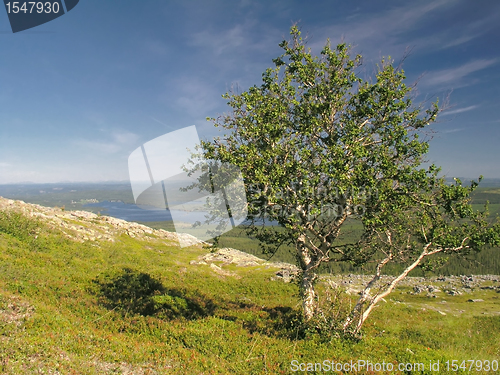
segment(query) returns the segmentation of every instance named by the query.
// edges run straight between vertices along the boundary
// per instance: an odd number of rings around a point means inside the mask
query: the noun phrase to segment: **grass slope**
[[[428,369],[429,361],[444,363],[448,360],[500,360],[500,295],[492,290],[482,290],[476,295],[489,305],[487,314],[480,304],[467,304],[465,296],[446,297],[452,308],[443,316],[441,301],[410,295],[406,289],[399,290],[377,309],[364,329],[364,338],[359,341],[336,338],[325,339],[312,332],[302,331],[299,326],[299,303],[296,285],[269,280],[275,271],[261,267],[223,266],[240,277],[222,276],[205,265],[191,265],[190,261],[207,252],[199,247],[182,248],[151,235],[133,239],[125,233],[116,235],[115,241],[75,241],[67,238],[58,230],[20,214],[0,211],[0,374],[286,374],[291,373],[291,360],[307,363],[328,361],[345,362],[362,360],[374,362],[423,363],[426,370],[406,373],[436,374]],[[145,273],[152,279],[141,279],[142,286],[155,287],[154,305],[144,316],[135,312],[133,305],[144,303],[140,296],[127,300],[127,293]],[[100,293],[102,284],[111,286],[124,297],[111,301]],[[137,278],[121,284],[117,282],[125,267]],[[341,294],[344,305],[352,303],[347,294]],[[466,310],[468,314],[453,314],[456,309]]]

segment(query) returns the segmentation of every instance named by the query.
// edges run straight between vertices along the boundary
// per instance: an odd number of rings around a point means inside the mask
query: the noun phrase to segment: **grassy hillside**
[[[466,257],[454,256],[450,256],[448,262],[433,272],[425,272],[421,269],[412,270],[412,276],[453,275],[480,274],[500,274],[500,248],[487,248],[477,254],[473,253]],[[262,253],[258,240],[249,237],[244,229],[240,226],[230,231],[225,233],[220,237],[219,246],[239,249],[262,258],[291,263],[295,263],[295,248],[291,245],[283,245],[276,254],[272,255]],[[319,272],[324,273],[347,274],[352,273],[361,274],[373,273],[375,265],[371,264],[363,267],[355,267],[349,263],[345,262],[331,262],[320,267]],[[361,232],[361,225],[357,222],[353,222],[348,224],[343,228],[344,232],[339,240],[338,244],[353,242],[358,238]],[[159,229],[163,229],[171,231],[175,230],[172,222],[143,222],[142,224]],[[384,270],[389,274],[398,274],[402,272],[402,267],[395,265],[391,265]],[[280,227],[275,229],[279,231]]]
[[[134,203],[129,183],[101,183],[97,184],[73,183],[54,184],[0,185],[0,195],[29,202],[51,207],[64,207],[68,210],[84,209],[89,211],[107,214],[103,208],[84,206],[83,201],[95,199],[99,201],[108,200],[120,200],[126,203]],[[446,264],[435,272],[435,274],[446,275],[477,274],[500,274],[500,248],[487,249],[479,254],[472,254],[465,259],[452,256]],[[481,182],[481,186],[472,195],[474,209],[481,209],[486,201],[490,202],[489,209],[492,220],[500,213],[500,185],[498,180],[486,179]],[[236,248],[263,258],[270,257],[261,252],[258,241],[249,238],[240,226],[239,227],[222,235],[221,246]],[[364,273],[373,271],[369,268],[356,268],[347,263],[331,263],[322,267],[320,272],[327,273]],[[295,263],[294,250],[291,246],[284,246],[278,253],[273,256],[272,260]],[[356,238],[359,233],[359,225],[354,222],[343,228],[343,241],[349,241]],[[171,221],[163,222],[143,222],[143,224],[155,228],[160,228],[170,231],[176,231]],[[432,275],[434,273],[425,273],[419,269],[412,272],[413,276]],[[389,271],[395,273],[401,270],[396,267]],[[466,184],[468,179],[461,179]]]
[[[406,373],[438,373],[428,370],[429,362],[440,361],[442,371],[444,361],[477,359],[500,361],[500,294],[492,289],[478,289],[467,295],[448,296],[443,293],[437,298],[409,294],[411,287],[400,289],[378,308],[364,330],[364,338],[358,341],[319,335],[301,328],[296,284],[270,280],[276,270],[260,266],[250,267],[222,266],[227,276],[217,273],[211,266],[189,264],[207,251],[197,245],[182,249],[157,232],[135,235],[129,230],[112,230],[103,217],[91,217],[86,220],[56,215],[58,227],[41,215],[28,217],[12,210],[0,211],[0,373],[5,374],[263,374],[291,374],[291,360],[301,363],[330,361],[343,362],[363,360],[372,362],[423,363],[426,370]],[[72,229],[84,231],[108,229],[108,236],[91,240],[68,236]],[[355,297],[342,292],[337,297],[347,307]],[[483,303],[468,303],[469,298],[483,298]]]

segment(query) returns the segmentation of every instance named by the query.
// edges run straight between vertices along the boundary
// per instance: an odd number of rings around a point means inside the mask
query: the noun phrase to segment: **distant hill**
[[[484,188],[500,187],[500,178],[485,178],[480,182],[479,187]],[[471,181],[477,181],[478,177],[473,178],[467,177],[456,177],[465,185],[470,184]],[[445,178],[445,179],[448,183],[452,183],[454,182],[454,178],[450,177]]]

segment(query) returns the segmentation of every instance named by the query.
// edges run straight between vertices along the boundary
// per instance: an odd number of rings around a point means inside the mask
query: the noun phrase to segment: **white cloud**
[[[342,42],[353,44],[355,53],[361,53],[366,61],[373,60],[377,61],[383,56],[391,56],[397,59],[404,54],[408,48],[412,49],[412,53],[427,53],[457,46],[464,44],[480,37],[493,28],[497,27],[500,7],[490,7],[490,15],[474,21],[474,16],[464,18],[462,22],[448,23],[446,28],[439,27],[435,24],[427,29],[425,25],[435,19],[449,19],[450,10],[458,4],[452,0],[441,0],[439,1],[421,1],[394,6],[388,11],[369,13],[358,10],[354,13],[346,16],[340,21],[331,26],[323,27],[314,31],[314,42],[308,43],[314,53],[318,53],[323,47],[327,36],[331,39],[333,45]],[[433,33],[427,32],[435,29]]]
[[[113,154],[121,151],[128,150],[135,146],[140,137],[136,134],[128,131],[113,131],[110,135],[110,139],[106,141],[98,141],[94,140],[82,139],[76,141],[76,144],[81,147],[106,154]]]
[[[208,81],[196,76],[182,76],[174,80],[168,81],[167,85],[168,89],[160,96],[160,100],[175,108],[185,113],[182,117],[188,119],[199,117],[204,118],[209,115],[214,108],[224,102],[221,98],[221,94],[217,88],[216,84],[212,84]],[[172,124],[173,128],[188,126],[193,124]],[[158,122],[155,118],[154,120]]]
[[[441,131],[441,133],[446,134],[453,133],[465,130],[461,128],[452,128],[454,129],[450,129]]]
[[[493,9],[491,13],[486,17],[474,22],[467,24],[462,25],[458,28],[454,28],[447,33],[446,38],[448,40],[453,40],[445,44],[443,46],[442,48],[449,48],[457,46],[468,42],[479,37],[485,33],[491,28],[497,26],[498,22],[499,15],[498,7]]]
[[[469,62],[457,67],[435,71],[425,74],[420,84],[423,86],[439,86],[454,87],[454,88],[466,86],[470,84],[471,80],[464,79],[471,74],[483,69],[487,68],[497,63],[499,59],[480,59]]]
[[[441,115],[441,116],[445,116],[450,115],[461,113],[473,110],[479,107],[478,105],[474,105],[470,106],[449,111],[444,111]]]
[[[419,25],[419,23],[424,17],[440,8],[450,4],[450,0],[441,0],[425,3],[416,1],[415,5],[398,7],[386,12],[373,15],[361,14],[360,15],[346,18],[349,21],[337,23],[333,26],[323,28],[318,36],[319,40],[309,45],[315,51],[319,51],[324,45],[324,41],[327,36],[331,37],[333,43],[337,43],[343,41],[359,46],[363,55],[370,58],[379,58],[382,50],[384,55],[395,53],[402,54],[408,45],[414,45],[415,41],[409,41],[405,37],[405,43],[399,41],[400,37],[406,32],[410,31]],[[423,39],[427,44],[429,40]]]
[[[452,41],[447,43],[443,45],[443,48],[449,48],[457,46],[468,42],[480,36],[482,34],[480,33],[472,34],[471,32],[470,34],[461,36],[452,40]]]
[[[223,29],[215,30],[211,28],[204,29],[194,33],[189,36],[188,44],[197,48],[204,63],[215,68],[218,74],[226,76],[228,71],[236,71],[240,73],[243,71],[250,71],[255,67],[256,61],[261,58],[269,64],[270,59],[276,57],[273,51],[278,49],[278,43],[283,39],[283,30],[264,24],[260,23],[256,20],[249,17],[242,22],[228,29]]]
[[[230,50],[244,45],[249,43],[249,35],[244,30],[245,26],[240,24],[228,30],[224,30],[220,32],[212,32],[205,30],[193,34],[192,37],[191,44],[200,47],[205,47],[211,50],[216,56],[220,55],[223,51],[228,49]]]

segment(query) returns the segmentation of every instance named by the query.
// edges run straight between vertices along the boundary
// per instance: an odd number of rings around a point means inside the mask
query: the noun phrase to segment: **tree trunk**
[[[303,275],[300,288],[301,288],[301,294],[304,317],[307,322],[314,316],[316,309],[316,296],[314,288],[314,282],[316,278],[316,274],[310,270],[303,271]]]
[[[417,259],[411,264],[398,276],[391,281],[383,290],[379,290],[375,296],[371,297],[370,294],[370,290],[380,278],[381,268],[387,263],[389,258],[384,259],[377,268],[377,272],[371,282],[367,285],[356,305],[351,316],[347,318],[343,326],[345,332],[350,326],[355,325],[353,333],[357,334],[368,317],[380,300],[390,294],[400,281],[404,279],[408,274],[411,271],[417,267],[425,257],[442,251],[444,249],[437,249],[429,252],[428,249],[431,244],[427,244]],[[367,302],[367,307],[363,310]]]
[[[315,266],[313,258],[310,253],[310,252],[305,243],[305,235],[300,235],[297,244],[298,255],[303,273],[302,274],[302,280],[300,286],[300,293],[302,301],[303,311],[305,320],[308,321],[313,317],[316,311],[316,294],[314,288],[314,284],[317,277],[316,273],[314,272]]]

